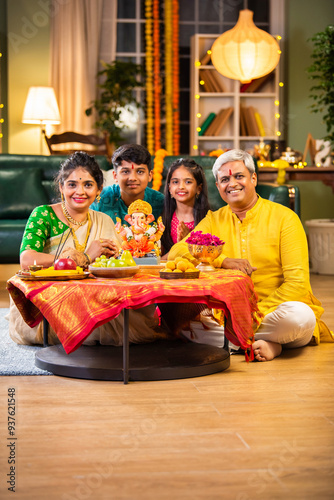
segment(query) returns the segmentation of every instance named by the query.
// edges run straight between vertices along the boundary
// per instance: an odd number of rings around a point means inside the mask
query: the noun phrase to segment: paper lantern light
[[[253,21],[253,12],[247,9],[239,11],[239,18],[237,24],[230,30],[219,36],[215,41],[212,47],[211,59],[214,66],[219,73],[226,77],[246,83],[254,79],[264,76],[272,71],[277,65],[279,61],[281,51],[277,42],[270,34],[256,27]]]

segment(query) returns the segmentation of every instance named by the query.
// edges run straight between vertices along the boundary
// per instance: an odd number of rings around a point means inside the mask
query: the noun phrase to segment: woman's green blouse
[[[42,252],[46,243],[50,238],[61,235],[68,227],[56,215],[53,209],[48,205],[42,205],[34,209],[28,219],[22,241],[20,251],[20,253],[26,250],[34,250],[40,252]]]

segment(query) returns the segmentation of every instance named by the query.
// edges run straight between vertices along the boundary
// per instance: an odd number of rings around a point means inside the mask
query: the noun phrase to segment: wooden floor
[[[15,498],[19,500],[116,500],[225,499],[229,500],[274,499],[322,500],[334,498],[334,343],[287,352],[272,362],[247,364],[241,355],[231,356],[231,367],[223,373],[198,378],[170,381],[123,383],[77,380],[51,376],[19,377],[2,377],[0,381],[0,433],[3,438],[0,442],[0,499]],[[324,316],[329,326],[334,330],[334,276],[312,276],[313,291],[327,309]],[[7,393],[15,388],[16,416],[16,441],[8,440]],[[16,461],[15,478],[16,495],[7,490],[10,467],[8,460],[11,441],[15,444]],[[6,292],[1,288],[0,305],[6,307]]]

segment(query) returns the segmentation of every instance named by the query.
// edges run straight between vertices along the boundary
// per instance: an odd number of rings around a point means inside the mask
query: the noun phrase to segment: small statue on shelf
[[[137,200],[130,204],[125,220],[131,225],[129,226],[121,225],[121,220],[116,218],[117,222],[115,227],[116,231],[121,237],[123,241],[122,246],[123,250],[129,250],[134,257],[145,257],[148,253],[153,252],[158,256],[160,255],[160,248],[158,243],[165,229],[160,216],[157,222],[154,222],[155,218],[152,212],[152,208],[150,204],[142,200]]]
[[[254,153],[253,153],[255,157],[256,158],[261,161],[268,161],[270,153],[271,147],[270,145],[265,143],[261,140],[258,144],[254,145]]]

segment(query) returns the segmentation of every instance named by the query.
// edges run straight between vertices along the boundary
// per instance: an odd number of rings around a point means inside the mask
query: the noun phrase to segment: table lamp
[[[61,122],[59,110],[54,90],[52,87],[46,87],[42,86],[36,87],[34,86],[29,88],[22,119],[22,123],[33,124],[39,124],[41,128],[40,148],[40,152],[42,155],[43,145],[43,135],[46,125],[56,124],[60,124]]]

